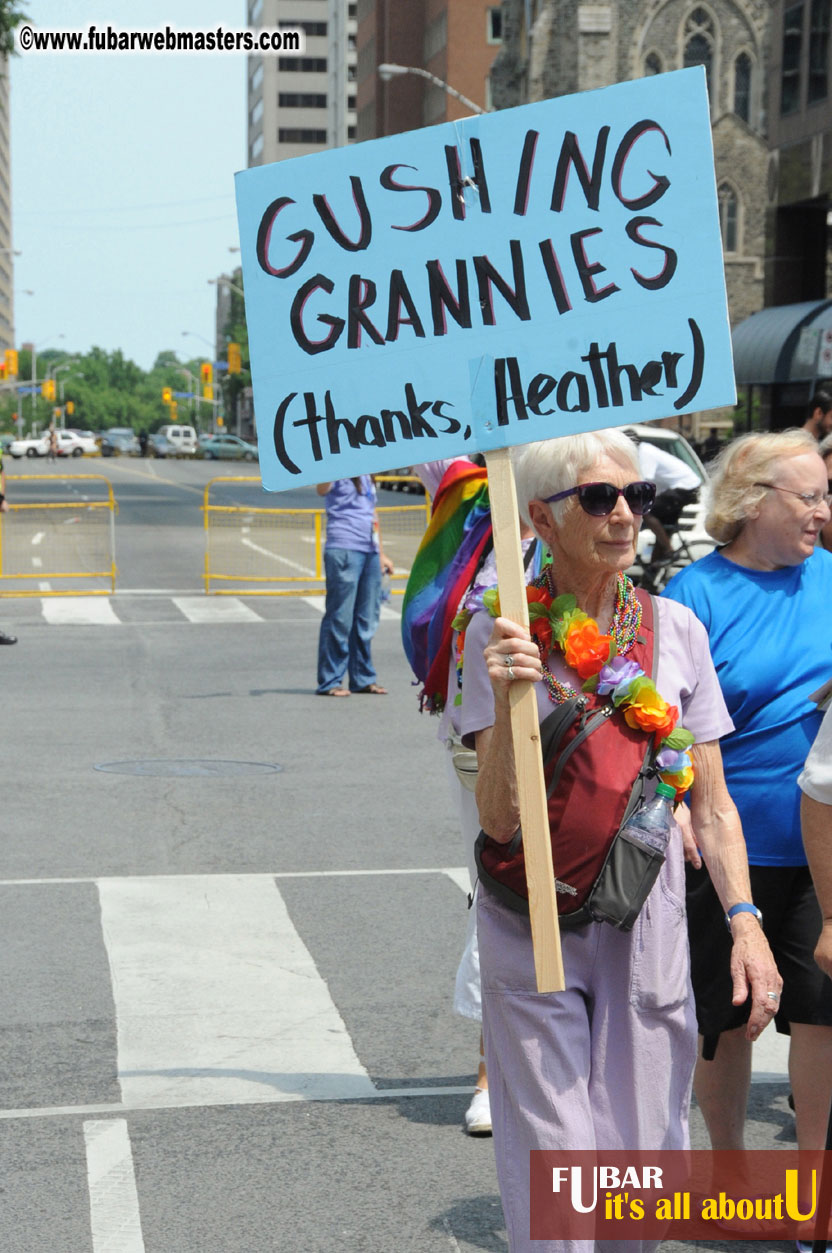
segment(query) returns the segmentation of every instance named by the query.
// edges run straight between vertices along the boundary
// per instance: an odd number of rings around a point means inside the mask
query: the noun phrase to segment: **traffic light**
[[[227,346],[227,357],[228,371],[229,375],[234,374],[239,374],[241,371],[241,349],[239,343],[229,342]]]
[[[4,362],[0,362],[0,382],[5,381],[7,377],[7,373],[6,366]]]
[[[176,401],[172,400],[170,404],[170,417],[173,422],[178,421],[178,406]]]
[[[56,397],[55,381],[52,379],[46,379],[41,386],[41,396],[48,401],[54,401]]]
[[[66,402],[66,412],[68,416],[73,416],[75,411],[75,406],[73,401],[70,400]]]
[[[162,400],[164,404],[169,405],[173,403],[172,389],[169,385],[162,388]]]
[[[201,368],[202,392],[204,400],[213,400],[213,389],[212,385],[213,379],[213,367],[211,363],[206,361],[202,363]]]
[[[4,355],[4,361],[5,373],[4,377],[10,378],[18,376],[18,354],[17,350],[11,349],[6,349]]]

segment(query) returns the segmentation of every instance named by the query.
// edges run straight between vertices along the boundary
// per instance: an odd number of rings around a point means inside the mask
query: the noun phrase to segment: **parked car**
[[[258,452],[256,447],[237,436],[229,434],[218,434],[205,441],[202,447],[202,455],[207,459],[240,459],[248,461],[257,460]]]
[[[102,433],[101,442],[101,456],[140,455],[140,446],[138,438],[132,428],[121,428],[113,427]]]
[[[674,556],[655,565],[652,562],[654,535],[647,527],[642,527],[638,539],[636,564],[629,572],[633,579],[658,594],[670,577],[685,565],[698,559],[714,549],[715,543],[705,530],[704,524],[708,503],[709,477],[704,465],[691,445],[682,435],[670,429],[649,425],[635,425],[622,428],[625,433],[640,442],[649,442],[678,459],[695,472],[701,483],[698,498],[683,507],[677,526],[669,538]]]
[[[46,456],[49,450],[49,434],[43,434],[35,437],[13,440],[10,446],[9,451],[12,457],[17,459],[25,456],[30,458]]]
[[[177,450],[169,439],[164,435],[158,432],[149,435],[148,440],[148,452],[155,458],[175,457],[177,454]]]
[[[92,435],[82,434],[74,430],[57,430],[56,434],[57,438],[57,455],[62,456],[68,456],[77,457],[83,455],[97,455],[99,451],[98,444]]]
[[[650,425],[631,425],[621,429],[637,442],[646,441],[677,458],[695,472],[701,483],[698,500],[684,508],[679,521],[679,529],[684,532],[687,540],[714,546],[703,526],[707,505],[708,473],[699,457],[685,437],[673,430]]]
[[[179,423],[165,425],[159,428],[159,433],[165,436],[173,445],[177,451],[177,455],[194,455],[198,448],[196,431],[194,427]]]

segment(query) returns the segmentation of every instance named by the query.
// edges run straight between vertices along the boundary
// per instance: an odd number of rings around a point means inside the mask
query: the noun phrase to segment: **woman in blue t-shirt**
[[[832,554],[815,545],[830,516],[827,471],[814,439],[803,431],[745,435],[730,445],[714,465],[707,531],[722,547],[682,571],[669,584],[664,594],[690,607],[708,630],[711,651],[734,730],[720,740],[727,785],[739,811],[747,846],[754,905],[743,903],[738,907],[762,910],[761,922],[785,982],[775,1021],[778,1030],[790,1034],[790,1073],[800,1149],[823,1148],[832,1091],[832,985],[812,961],[822,922],[801,839],[798,776],[822,720],[810,696],[832,676]],[[749,1003],[732,1004],[729,934],[706,870],[688,867],[688,911],[693,981],[702,1046],[693,1087],[706,1120],[714,1149],[742,1149],[753,1046],[743,1036]]]
[[[348,697],[351,692],[384,695],[387,691],[378,682],[371,656],[371,642],[379,622],[382,572],[393,573],[393,564],[380,549],[376,513],[376,490],[371,475],[318,484],[317,494],[326,498],[326,540],[324,554],[326,582],[326,605],[319,638],[317,694],[334,697]],[[349,688],[343,686],[344,676],[348,672]]]

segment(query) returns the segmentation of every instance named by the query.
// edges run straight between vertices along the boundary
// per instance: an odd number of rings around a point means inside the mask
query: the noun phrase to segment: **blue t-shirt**
[[[351,478],[335,480],[325,497],[326,513],[326,547],[346,549],[366,553],[373,552],[378,547],[373,525],[375,516],[377,494],[371,476],[363,474],[360,478],[363,489],[359,494]]]
[[[688,606],[707,628],[711,653],[735,730],[720,741],[726,780],[741,817],[750,864],[768,866],[806,865],[800,829],[800,795],[797,779],[823,719],[809,696],[832,676],[832,554],[818,548],[804,563],[769,572],[744,568],[714,552],[687,567],[671,580],[663,594]]]

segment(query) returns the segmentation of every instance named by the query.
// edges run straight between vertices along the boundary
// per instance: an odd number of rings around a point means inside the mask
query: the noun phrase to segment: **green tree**
[[[18,5],[17,0],[0,0],[0,52],[7,56],[16,55],[14,32],[22,20],[31,21],[24,7]]]

